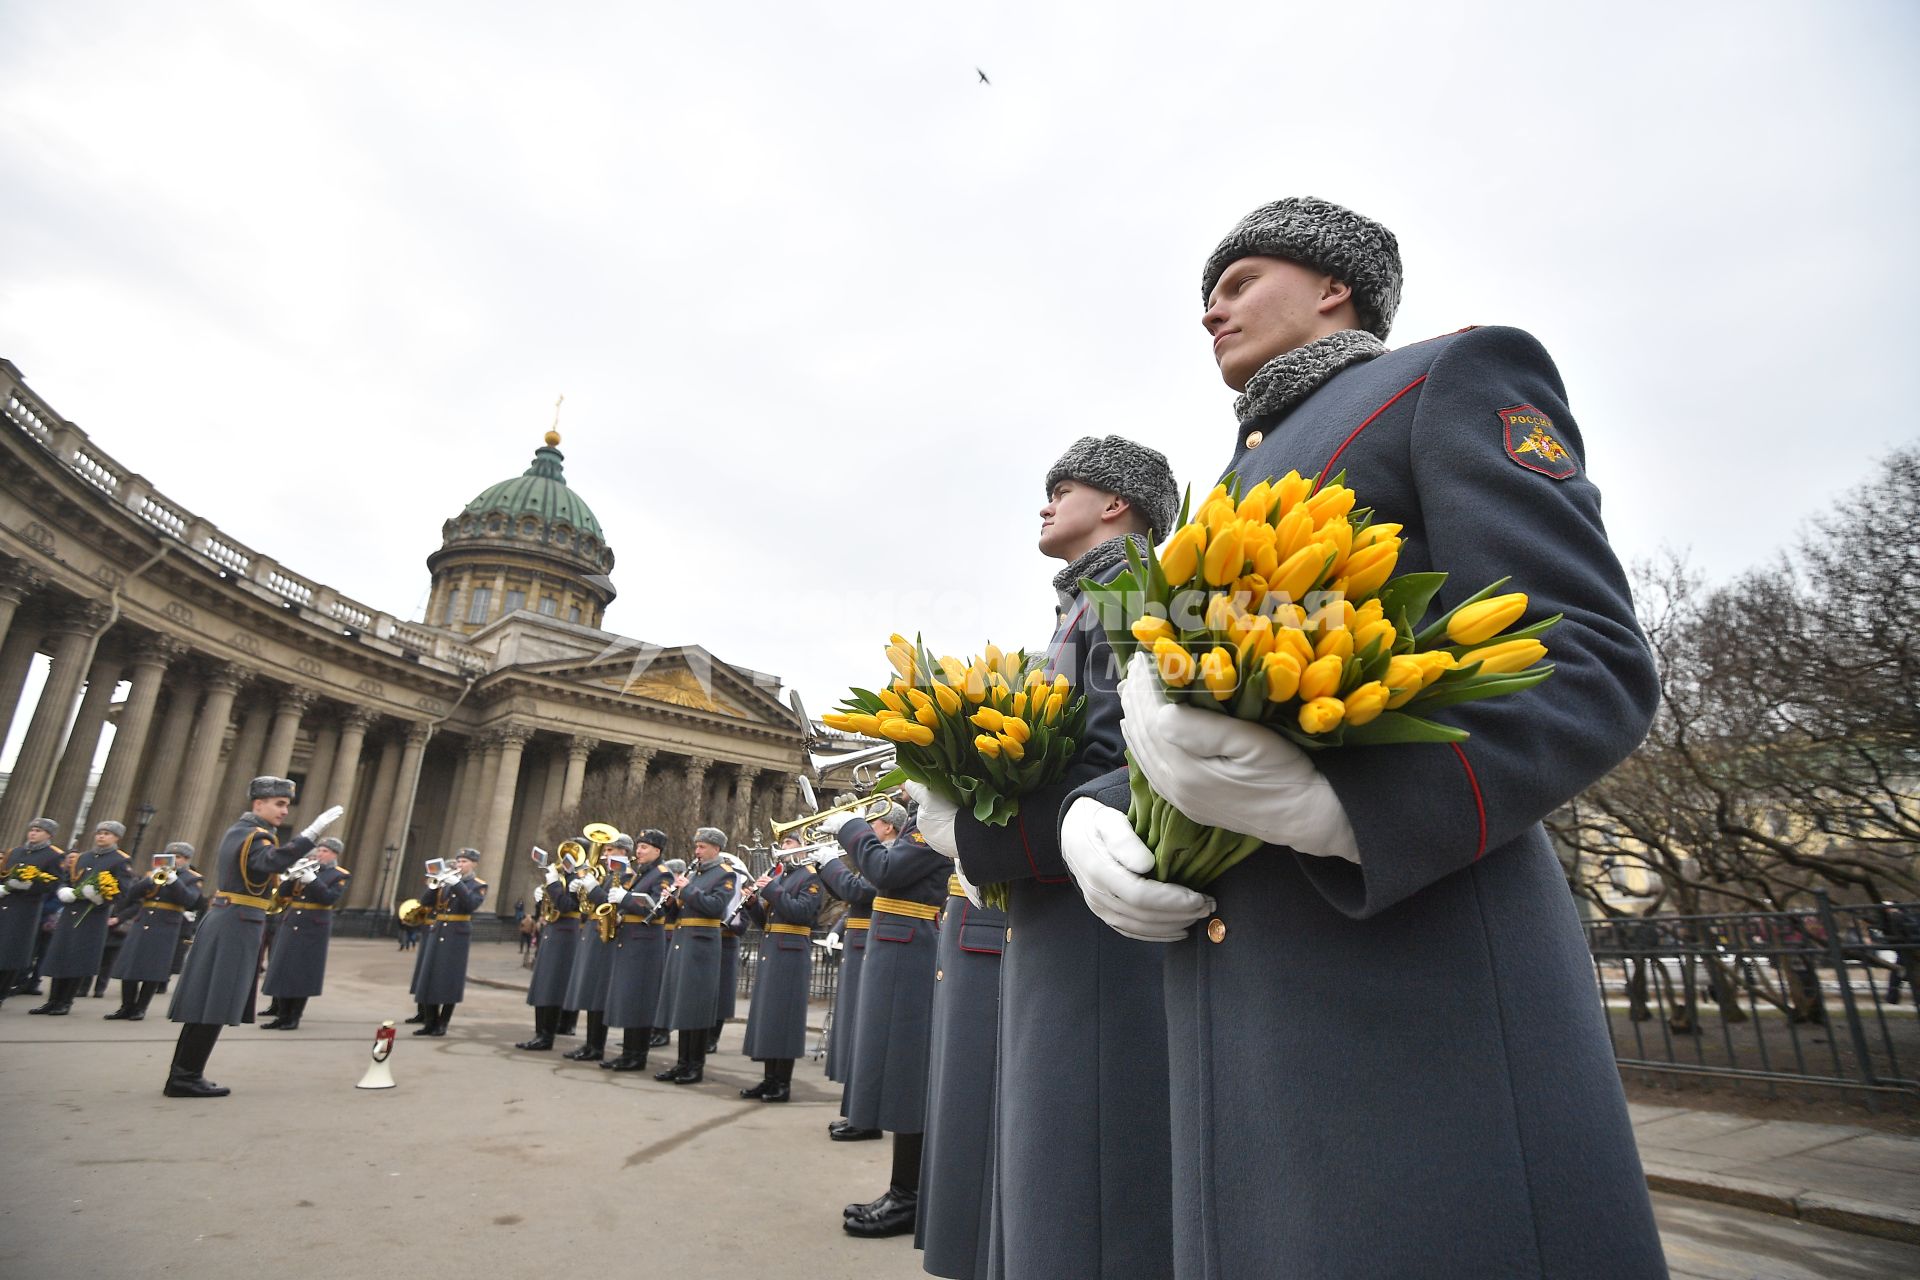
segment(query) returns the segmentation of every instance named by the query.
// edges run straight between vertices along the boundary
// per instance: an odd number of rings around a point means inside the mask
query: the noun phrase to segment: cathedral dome
[[[564,457],[557,447],[560,438],[558,432],[550,431],[545,444],[536,451],[531,465],[520,475],[490,486],[464,507],[463,514],[476,515],[498,513],[511,517],[532,515],[551,525],[557,523],[589,535],[596,540],[602,539],[602,531],[588,504],[567,484],[563,470]]]

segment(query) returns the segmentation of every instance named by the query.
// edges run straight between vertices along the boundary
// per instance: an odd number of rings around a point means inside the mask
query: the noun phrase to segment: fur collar
[[[1272,358],[1253,375],[1235,405],[1238,420],[1243,424],[1256,417],[1273,417],[1288,411],[1343,368],[1383,355],[1387,349],[1384,343],[1372,334],[1361,330],[1342,330]]]
[[[1114,567],[1125,563],[1127,556],[1126,548],[1130,540],[1137,546],[1144,560],[1147,550],[1145,541],[1139,534],[1127,534],[1114,537],[1098,544],[1058,572],[1051,581],[1061,596],[1071,598],[1078,590],[1078,585],[1084,577],[1104,581],[1112,576],[1111,571]]]

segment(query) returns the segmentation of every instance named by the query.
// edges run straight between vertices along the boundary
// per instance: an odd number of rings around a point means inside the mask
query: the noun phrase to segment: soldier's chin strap
[[[310,841],[316,840],[323,832],[344,814],[344,806],[334,805],[318,815],[311,824],[300,833],[301,837]]]

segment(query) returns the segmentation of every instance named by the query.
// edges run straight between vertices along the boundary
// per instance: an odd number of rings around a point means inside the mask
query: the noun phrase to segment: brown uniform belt
[[[870,928],[870,918],[863,918],[847,917],[844,922],[846,930],[864,930]]]
[[[807,936],[811,936],[811,927],[806,925],[789,923],[771,923],[766,926],[766,932]]]
[[[177,904],[157,902],[142,903],[143,908],[148,909],[184,913],[185,908]]]
[[[938,919],[941,914],[941,907],[917,902],[886,897],[876,897],[873,904],[874,913],[885,912],[931,921]]]
[[[446,913],[448,914],[441,914],[435,917],[435,922],[462,922],[471,921],[471,914]]]
[[[288,909],[295,910],[324,911],[330,911],[334,909],[334,904],[324,904],[301,901],[288,902]]]
[[[723,922],[716,918],[682,918],[677,923],[679,927],[708,927],[721,928]]]
[[[272,899],[264,897],[233,893],[222,892],[214,898],[215,905],[243,906],[252,907],[264,910],[274,905]]]

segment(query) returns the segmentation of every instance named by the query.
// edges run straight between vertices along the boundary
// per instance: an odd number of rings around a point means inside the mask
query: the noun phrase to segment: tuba
[[[419,927],[428,922],[429,908],[419,900],[411,898],[403,902],[398,911],[398,917],[401,923],[409,927]]]

